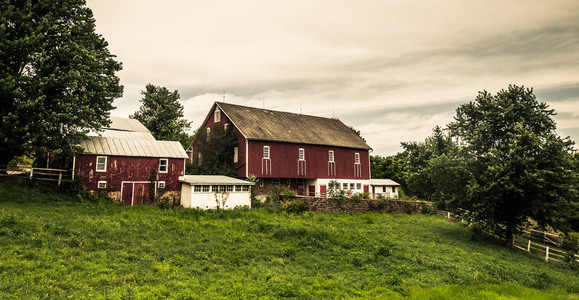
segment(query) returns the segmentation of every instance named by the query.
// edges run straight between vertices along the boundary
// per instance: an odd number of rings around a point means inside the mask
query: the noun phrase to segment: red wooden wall
[[[80,155],[75,157],[74,176],[80,180],[90,190],[98,190],[98,181],[107,181],[107,188],[104,190],[113,191],[121,191],[121,182],[126,181],[149,181],[149,177],[154,169],[158,171],[159,158],[135,157],[111,156],[107,156],[107,163],[106,172],[96,172],[96,155]],[[181,187],[178,177],[184,175],[184,165],[185,159],[179,158],[168,158],[168,173],[157,173],[157,181],[165,181],[166,191],[180,191]]]
[[[369,162],[369,151],[365,150],[313,145],[301,145],[297,144],[255,141],[249,141],[249,174],[253,174],[261,178],[302,178],[306,179],[323,178],[350,179],[370,179]],[[263,146],[270,146],[270,160],[268,161],[263,159]],[[304,149],[305,159],[305,167],[300,165],[298,158],[300,148]],[[328,158],[330,150],[334,151],[334,168],[332,171]],[[356,168],[355,163],[355,153],[359,153],[360,157],[360,163]]]

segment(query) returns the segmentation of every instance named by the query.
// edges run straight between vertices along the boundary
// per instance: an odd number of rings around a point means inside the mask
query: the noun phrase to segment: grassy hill
[[[374,213],[325,215],[309,213],[293,215],[261,209],[228,211],[164,210],[149,206],[123,207],[106,203],[75,202],[73,198],[60,195],[45,189],[27,187],[3,179],[0,186],[0,298],[10,299],[43,298],[105,298],[110,299],[181,298],[339,298],[463,298],[494,299],[498,297],[534,299],[558,299],[579,298],[579,271],[551,265],[474,238],[467,228],[436,216]]]

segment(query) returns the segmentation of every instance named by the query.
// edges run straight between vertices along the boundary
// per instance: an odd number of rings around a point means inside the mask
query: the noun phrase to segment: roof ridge
[[[216,101],[215,103],[220,105],[222,104],[241,107],[256,110],[269,111],[278,113],[289,114],[293,115],[310,117],[317,118],[332,120],[337,120],[341,122],[342,121],[338,118],[330,117],[325,117],[314,115],[299,113],[270,109],[253,107],[251,106],[242,105]]]

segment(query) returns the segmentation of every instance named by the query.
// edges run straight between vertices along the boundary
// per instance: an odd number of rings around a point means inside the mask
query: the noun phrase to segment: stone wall
[[[305,197],[299,197],[308,203],[309,211],[323,213],[340,213],[363,212],[402,213],[408,213],[410,214],[421,213],[425,210],[434,211],[433,202],[415,201],[389,200],[368,200],[370,199],[355,200],[347,198],[343,199],[329,198]]]

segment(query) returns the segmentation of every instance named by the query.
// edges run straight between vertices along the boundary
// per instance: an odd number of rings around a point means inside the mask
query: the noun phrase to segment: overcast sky
[[[109,49],[124,65],[119,74],[125,95],[115,101],[112,116],[126,117],[138,109],[145,85],[149,83],[179,91],[187,118],[197,129],[215,101],[328,117],[336,117],[359,130],[373,149],[373,155],[391,155],[401,151],[400,142],[424,140],[436,125],[443,126],[451,122],[458,106],[474,99],[479,91],[486,90],[493,94],[511,84],[533,87],[537,96],[557,111],[558,132],[579,142],[579,1],[540,0],[486,1],[445,0],[441,1],[254,1],[174,0],[154,1],[132,0],[87,0],[94,13],[98,32],[109,42]]]

